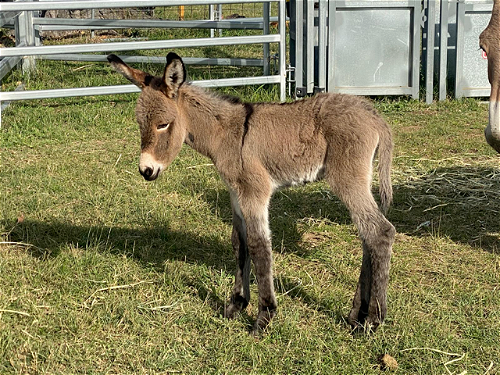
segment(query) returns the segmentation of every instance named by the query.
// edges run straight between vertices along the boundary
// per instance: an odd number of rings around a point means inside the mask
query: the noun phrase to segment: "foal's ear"
[[[106,57],[111,64],[111,65],[116,71],[120,73],[130,81],[140,88],[142,89],[150,83],[152,76],[140,70],[132,68],[125,63],[117,56],[113,54],[111,54]]]
[[[177,54],[170,52],[167,56],[167,62],[164,73],[163,78],[163,82],[165,86],[165,93],[169,98],[173,98],[177,96],[178,88],[185,82],[186,76],[186,72],[184,64],[181,58]]]

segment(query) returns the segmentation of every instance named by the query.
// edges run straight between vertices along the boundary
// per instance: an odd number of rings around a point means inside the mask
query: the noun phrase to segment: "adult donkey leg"
[[[235,276],[235,284],[232,293],[229,306],[225,309],[225,317],[229,318],[233,318],[234,314],[244,309],[248,305],[250,298],[249,278],[250,270],[250,259],[248,251],[247,240],[246,225],[240,209],[236,193],[231,192],[231,200],[233,215],[233,220],[232,243],[234,253],[236,258],[237,268]]]
[[[344,177],[342,181],[338,179],[333,183],[334,189],[347,206],[358,229],[360,237],[363,243],[363,257],[360,275],[353,302],[353,306],[348,317],[349,323],[354,327],[366,324],[374,330],[383,322],[387,309],[387,289],[389,278],[390,261],[395,233],[395,229],[380,211],[371,193],[368,176],[352,176],[348,178]],[[344,181],[350,181],[349,185]]]

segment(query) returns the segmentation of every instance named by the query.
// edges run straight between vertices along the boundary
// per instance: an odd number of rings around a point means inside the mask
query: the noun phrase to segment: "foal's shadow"
[[[55,220],[41,221],[30,219],[26,219],[13,227],[9,235],[9,241],[30,244],[29,250],[32,256],[44,259],[58,256],[61,250],[65,245],[76,246],[81,249],[90,248],[97,248],[110,253],[130,256],[146,266],[163,271],[165,260],[177,260],[203,264],[216,269],[224,269],[228,263],[234,262],[229,244],[220,242],[216,238],[199,236],[171,229],[163,223],[149,223],[147,228],[126,228],[97,225],[93,226],[77,225]]]
[[[467,244],[491,253],[500,253],[499,220],[498,211],[500,207],[500,169],[489,167],[454,166],[443,168],[438,168],[419,176],[412,176],[405,182],[394,184],[393,202],[387,217],[400,233],[415,237],[444,236],[458,243]],[[269,213],[270,224],[273,235],[273,244],[282,243],[284,251],[293,252],[300,256],[308,254],[309,250],[303,243],[299,223],[305,220],[325,220],[339,224],[352,224],[349,213],[344,205],[330,190],[326,183],[319,183],[311,189],[296,188],[280,191],[274,194],[270,204]],[[212,204],[217,201],[217,209],[222,219],[230,225],[231,215],[229,194],[225,191],[213,190],[204,193],[206,201]],[[378,201],[378,187],[374,187],[373,194]]]
[[[500,174],[498,169],[486,167],[458,167],[438,168],[409,182],[394,185],[394,202],[387,217],[393,224],[399,233],[414,237],[444,236],[458,243],[467,244],[491,253],[500,253],[500,245],[498,217],[497,211],[500,206]],[[350,214],[343,204],[330,191],[324,183],[306,191],[298,188],[277,192],[272,198],[269,212],[273,245],[281,244],[281,251],[291,252],[299,256],[307,256],[310,250],[304,244],[298,223],[303,219],[322,220],[327,219],[338,224],[351,224]],[[298,298],[326,313],[339,322],[346,322],[340,310],[332,310],[325,301],[315,298],[296,280],[284,278],[280,280],[281,293],[293,290],[290,296]],[[231,223],[230,197],[226,191],[211,190],[204,192],[206,201],[212,204],[217,203],[216,210],[224,222]],[[374,196],[378,200],[378,191],[374,189]],[[361,247],[359,253],[361,265]]]
[[[439,223],[439,234],[458,242],[471,244],[488,252],[497,253],[500,246],[498,218],[494,213],[500,206],[500,172],[492,168],[453,167],[438,169],[411,182],[394,186],[394,205],[388,216],[399,232],[411,236],[423,237],[436,234],[432,231],[435,223]],[[214,236],[205,236],[173,230],[163,223],[149,223],[149,227],[133,228],[122,228],[103,226],[80,226],[54,220],[45,222],[28,219],[14,226],[10,234],[10,241],[28,243],[33,256],[42,258],[57,256],[63,245],[74,245],[80,248],[97,245],[105,251],[132,256],[146,267],[153,267],[163,271],[165,260],[176,260],[202,264],[215,269],[225,269],[232,274],[236,267],[229,237],[222,241]],[[289,189],[275,194],[270,204],[270,221],[274,245],[281,243],[283,251],[292,252],[299,256],[307,256],[310,250],[303,244],[299,223],[301,219],[328,219],[339,224],[351,224],[349,213],[341,202],[329,192],[326,185],[318,185],[313,189]],[[283,277],[279,279],[278,292],[286,293],[293,298],[298,298],[330,316],[338,322],[346,322],[340,309],[332,309],[327,302],[315,297],[295,279]],[[222,189],[199,191],[225,223],[232,224],[229,193]],[[208,302],[215,311],[222,315],[227,296],[220,297],[215,290],[210,290],[202,280],[191,279],[186,281],[196,288],[200,299]],[[253,320],[243,312],[242,317],[250,326]],[[358,255],[361,262],[361,248]]]
[[[10,241],[29,245],[27,249],[33,257],[44,259],[57,257],[62,249],[67,246],[71,246],[82,249],[89,248],[96,248],[100,251],[127,256],[134,259],[147,268],[153,268],[160,272],[165,271],[165,263],[168,259],[196,264],[203,264],[213,269],[219,270],[226,269],[232,273],[236,266],[229,240],[220,242],[216,237],[205,237],[171,229],[163,223],[149,223],[147,228],[123,228],[98,225],[93,226],[75,225],[55,220],[42,221],[26,219],[14,225],[3,222],[5,228],[12,228],[8,236]],[[184,285],[191,286],[196,290],[201,301],[206,301],[222,317],[225,305],[225,296],[221,296],[214,290],[210,290],[203,280],[194,277],[183,280]]]

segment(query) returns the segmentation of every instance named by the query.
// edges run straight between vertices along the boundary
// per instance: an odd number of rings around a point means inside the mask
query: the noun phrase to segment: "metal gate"
[[[263,66],[263,76],[194,81],[193,84],[209,87],[231,86],[275,83],[280,85],[281,101],[285,100],[286,89],[285,38],[285,0],[246,0],[245,3],[263,3],[267,14],[262,21],[251,20],[247,23],[240,21],[221,21],[201,20],[197,22],[198,27],[207,28],[262,28],[264,35],[253,35],[226,37],[145,41],[133,41],[85,44],[36,46],[34,26],[46,24],[44,20],[33,20],[32,12],[40,10],[79,9],[100,9],[138,7],[207,5],[212,2],[205,0],[111,0],[104,1],[87,0],[83,1],[20,1],[1,4],[1,15],[6,21],[16,14],[16,29],[20,31],[18,37],[25,42],[13,47],[0,49],[0,57],[9,63],[4,63],[4,71],[21,58],[40,56],[56,59],[77,59],[76,54],[103,52],[112,52],[146,49],[162,49],[188,47],[263,44],[263,54],[269,55],[268,43],[279,43],[279,61],[277,74],[269,74],[267,55],[257,65]],[[109,86],[46,90],[0,92],[0,101],[12,101],[16,100],[111,94],[136,92],[140,90],[135,85],[120,85],[118,86]],[[72,20],[73,25],[64,25],[64,21],[59,20],[60,26],[70,26],[74,28],[85,27],[129,27],[133,21],[105,20]],[[279,2],[278,34],[271,34],[269,24],[269,6],[271,2]],[[79,55],[81,60],[104,61],[106,55]],[[218,0],[219,4],[241,3],[241,0]],[[172,21],[153,26],[173,27]],[[124,61],[140,61],[139,57],[127,57]],[[249,64],[253,62],[240,60],[234,64]],[[142,26],[152,26],[153,21],[149,20]],[[184,28],[197,26],[192,24],[183,24]],[[164,62],[164,57],[157,60]],[[216,64],[221,61],[211,61]],[[135,27],[140,26],[136,21]]]
[[[296,95],[301,96],[317,91],[340,92],[361,95],[411,95],[414,99],[419,97],[421,4],[420,0],[371,0],[367,1],[331,0],[292,0],[292,12],[295,16],[291,26],[291,39],[295,71]]]
[[[490,84],[488,80],[487,69],[487,61],[486,57],[479,48],[479,36],[483,30],[487,27],[491,16],[492,4],[469,1],[458,2],[457,9],[457,27],[456,70],[455,75],[456,79],[455,90],[455,97],[474,96],[490,96]]]
[[[489,23],[493,4],[493,0],[441,0],[440,9],[440,30],[441,38],[439,54],[439,100],[446,100],[447,84],[451,83],[454,87],[454,94],[455,98],[466,97],[486,97],[490,95],[490,86],[487,76],[487,61],[486,57],[479,48],[479,36]]]

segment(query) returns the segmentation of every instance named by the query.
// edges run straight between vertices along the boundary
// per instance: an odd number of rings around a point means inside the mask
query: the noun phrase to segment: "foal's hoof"
[[[353,309],[348,316],[347,320],[353,330],[357,332],[363,332],[368,334],[376,331],[377,328],[381,325],[383,321],[378,315],[372,316],[368,315],[367,311],[360,311]]]
[[[236,314],[244,309],[248,306],[248,302],[244,297],[240,296],[233,296],[230,301],[228,306],[225,309],[224,313],[224,317],[230,319],[234,318],[235,314]]]
[[[367,312],[363,312],[358,308],[352,308],[347,318],[347,320],[350,325],[353,329],[362,326],[367,316]]]
[[[235,315],[236,314],[241,311],[241,308],[232,303],[224,309],[224,317],[228,319],[233,319]]]
[[[257,337],[266,329],[270,322],[276,314],[276,309],[272,310],[260,310],[256,321],[251,332],[253,336]]]

